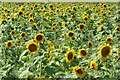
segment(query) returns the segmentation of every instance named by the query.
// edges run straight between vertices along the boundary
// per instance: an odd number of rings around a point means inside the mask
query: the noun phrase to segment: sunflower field
[[[74,79],[77,80],[82,80],[103,79],[108,79],[114,80],[120,78],[120,20],[120,16],[119,18],[120,13],[119,9],[120,4],[117,2],[98,2],[94,3],[76,2],[57,2],[51,3],[53,2],[44,3],[40,2],[35,3],[29,2],[20,3],[10,2],[1,2],[0,15],[0,80],[17,80],[23,78],[29,80],[33,80],[34,77],[37,80],[42,80],[42,78],[46,78],[53,80],[64,78],[66,80]]]

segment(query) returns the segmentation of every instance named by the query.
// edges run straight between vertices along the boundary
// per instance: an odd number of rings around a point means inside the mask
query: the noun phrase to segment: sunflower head
[[[84,16],[84,21],[87,22],[88,20],[88,16]]]
[[[76,66],[74,68],[73,66],[73,71],[77,77],[83,78],[86,74],[86,72],[82,67]]]
[[[23,32],[19,35],[23,38],[27,37],[26,36],[26,33],[24,32]]]
[[[49,8],[52,9],[53,9],[54,5],[53,4],[49,4]]]
[[[29,53],[39,52],[37,51],[39,51],[39,45],[35,42],[31,42],[33,41],[29,42],[28,42],[26,46],[27,49]]]
[[[117,26],[115,29],[116,32],[120,32],[120,27]]]
[[[32,16],[30,19],[29,17],[29,22],[34,22],[34,18]]]
[[[112,38],[110,37],[109,36],[106,40],[106,42],[112,43],[110,42],[112,42]]]
[[[51,24],[53,25],[51,26],[57,26],[56,22],[55,22]]]
[[[23,15],[23,11],[21,10],[17,13],[21,16]]]
[[[56,26],[52,26],[51,30],[52,28],[52,31],[56,31]]]
[[[112,46],[110,46],[110,45],[105,43],[105,44],[101,46],[101,49],[100,47],[98,54],[99,52],[99,55],[102,60],[107,60],[105,59],[109,58],[111,52]]]
[[[44,39],[44,34],[40,33],[38,35],[37,33],[34,37],[34,41],[37,42],[42,42]]]
[[[12,36],[16,34],[16,32],[17,31],[13,30],[10,32],[10,36],[11,34]]]
[[[29,13],[29,17],[33,17],[33,14],[31,13]]]
[[[91,41],[88,42],[88,46],[90,49],[93,45]]]
[[[90,62],[90,68],[96,70],[98,69],[98,63],[97,65],[96,60],[95,62],[94,60]]]
[[[110,11],[109,10],[108,15],[111,15],[113,13]]]
[[[66,61],[67,63],[71,63],[73,60],[75,56],[75,51],[72,49],[68,49],[68,51],[66,53]]]
[[[75,34],[74,33],[73,31],[69,31],[67,34],[67,35],[69,38],[73,38]]]
[[[85,24],[79,24],[78,26],[80,30],[84,30],[85,28]]]
[[[8,48],[11,48],[13,44],[12,40],[8,40],[6,44],[7,49]]]
[[[78,54],[82,57],[84,57],[84,58],[88,56],[88,51],[83,48],[78,50]]]

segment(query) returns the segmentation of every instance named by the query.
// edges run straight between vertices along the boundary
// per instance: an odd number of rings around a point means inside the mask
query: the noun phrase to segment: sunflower
[[[37,24],[35,23],[33,23],[32,27],[36,28],[37,26]]]
[[[34,37],[34,41],[37,42],[42,42],[44,39],[44,34],[40,33],[38,35],[37,33]]]
[[[104,43],[106,44],[102,45],[98,52],[100,57],[102,60],[107,60],[105,59],[109,58],[111,52],[112,46],[109,46],[111,45]]]
[[[67,63],[71,63],[73,60],[75,56],[75,51],[72,49],[68,49],[68,51],[66,53],[66,61]]]
[[[84,21],[87,22],[88,20],[88,16],[84,16]]]
[[[83,48],[78,50],[78,54],[82,57],[84,57],[84,58],[88,56],[88,51]]]
[[[98,69],[98,63],[97,65],[96,61],[92,60],[90,63],[90,68],[96,70]]]
[[[85,76],[86,74],[86,72],[82,67],[76,66],[74,67],[73,68],[73,72],[74,72],[76,76],[81,78]]]
[[[53,25],[51,29],[53,30],[51,31],[56,31],[56,27],[54,26]]]
[[[52,26],[55,26],[56,28],[57,25],[55,21],[53,24],[52,22]]]
[[[72,9],[72,10],[76,10],[77,8],[77,6],[73,6]]]
[[[110,11],[108,11],[108,15],[111,15],[113,13]]]
[[[34,22],[34,18],[32,16],[29,20],[29,22]]]
[[[109,36],[106,40],[106,42],[112,43],[110,42],[112,42],[112,38],[110,37]]]
[[[103,8],[102,10],[100,10],[99,14],[103,14],[104,12]]]
[[[21,16],[23,15],[23,11],[21,10],[17,13]]]
[[[12,17],[11,20],[13,22],[15,22],[15,17]]]
[[[73,31],[69,31],[67,34],[67,35],[69,38],[73,38],[75,34],[74,33]]]
[[[8,40],[6,44],[7,49],[8,48],[11,48],[13,44],[12,40]]]
[[[23,38],[27,37],[26,36],[26,33],[24,32],[23,32],[19,35]]]
[[[84,30],[85,28],[85,24],[79,24],[78,26],[80,30]]]
[[[28,16],[29,16],[30,12],[31,11],[27,11],[25,15]]]
[[[65,21],[62,21],[62,26],[64,29],[65,25]]]
[[[54,5],[53,4],[49,4],[49,8],[52,9],[53,9]]]
[[[119,57],[120,55],[120,51],[118,49],[117,53]]]
[[[42,5],[39,9],[42,11],[45,9],[44,5],[43,7]]]
[[[29,53],[32,53],[40,51],[39,50],[39,46],[36,42],[30,41],[32,42],[28,42],[26,46],[27,49]]]
[[[116,32],[120,32],[120,27],[117,26],[115,29]]]
[[[29,13],[29,17],[33,17],[33,14],[31,13]]]
[[[91,41],[88,42],[88,46],[90,49],[93,45]]]
[[[10,33],[10,35],[14,36],[16,33],[15,29],[14,31],[13,29]]]

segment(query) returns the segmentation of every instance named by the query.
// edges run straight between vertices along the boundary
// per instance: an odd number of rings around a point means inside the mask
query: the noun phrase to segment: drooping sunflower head
[[[90,63],[90,68],[96,70],[98,69],[98,63],[97,65],[96,61],[92,60]]]
[[[10,33],[10,35],[14,36],[16,33],[15,29],[14,31],[13,29]]]
[[[86,74],[86,72],[82,67],[76,66],[74,68],[73,66],[73,71],[77,77],[83,78]]]
[[[6,44],[7,49],[8,48],[11,48],[13,44],[12,40],[8,40]]]
[[[73,31],[69,31],[67,34],[67,35],[69,38],[73,38],[75,34],[74,33]]]
[[[24,32],[23,32],[19,35],[23,38],[27,37],[26,36],[26,33]]]
[[[78,54],[82,57],[84,57],[84,58],[88,56],[88,51],[83,48],[78,50]]]
[[[37,42],[42,42],[44,39],[44,34],[40,33],[38,35],[37,33],[34,37],[34,41]]]
[[[32,53],[40,51],[39,50],[39,45],[35,42],[31,41],[27,43],[26,47],[29,53]]]
[[[107,60],[105,59],[109,58],[111,52],[112,46],[110,46],[110,45],[105,43],[105,44],[101,46],[101,49],[100,47],[98,54],[99,52],[99,55],[102,60]]]
[[[110,42],[108,43],[112,42],[112,38],[110,37],[109,36],[106,40],[106,42]]]
[[[85,28],[85,24],[79,24],[78,26],[80,30],[84,30]]]
[[[68,49],[68,51],[66,53],[66,61],[67,63],[71,63],[73,60],[75,56],[75,51],[72,49]]]

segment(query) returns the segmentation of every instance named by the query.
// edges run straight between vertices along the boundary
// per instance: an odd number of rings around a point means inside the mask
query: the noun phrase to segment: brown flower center
[[[42,40],[43,36],[41,35],[39,35],[35,38],[39,41]]]
[[[11,42],[8,42],[8,47],[9,47],[13,44]]]
[[[89,48],[92,47],[92,43],[89,43],[88,46]]]
[[[84,29],[84,25],[82,23],[80,26],[80,29]]]
[[[83,71],[80,69],[79,68],[76,72],[80,74],[83,74]]]
[[[68,55],[68,60],[71,60],[73,56],[73,53],[71,51]]]
[[[13,32],[12,30],[12,34],[15,34],[14,30]]]
[[[102,49],[102,51],[101,52],[103,57],[106,57],[110,52],[110,47],[106,46]]]
[[[20,36],[25,37],[25,33],[21,33],[23,34]]]
[[[22,12],[20,10],[19,15],[22,15]]]
[[[115,29],[118,31],[120,31],[120,28]]]
[[[88,54],[83,50],[82,49],[81,53],[84,57],[85,56]]]
[[[37,46],[34,44],[30,44],[29,47],[30,52],[33,52],[37,50]]]
[[[69,34],[70,38],[71,37],[75,34],[71,32]]]
[[[113,40],[110,38],[108,38],[107,41],[110,42]]]

